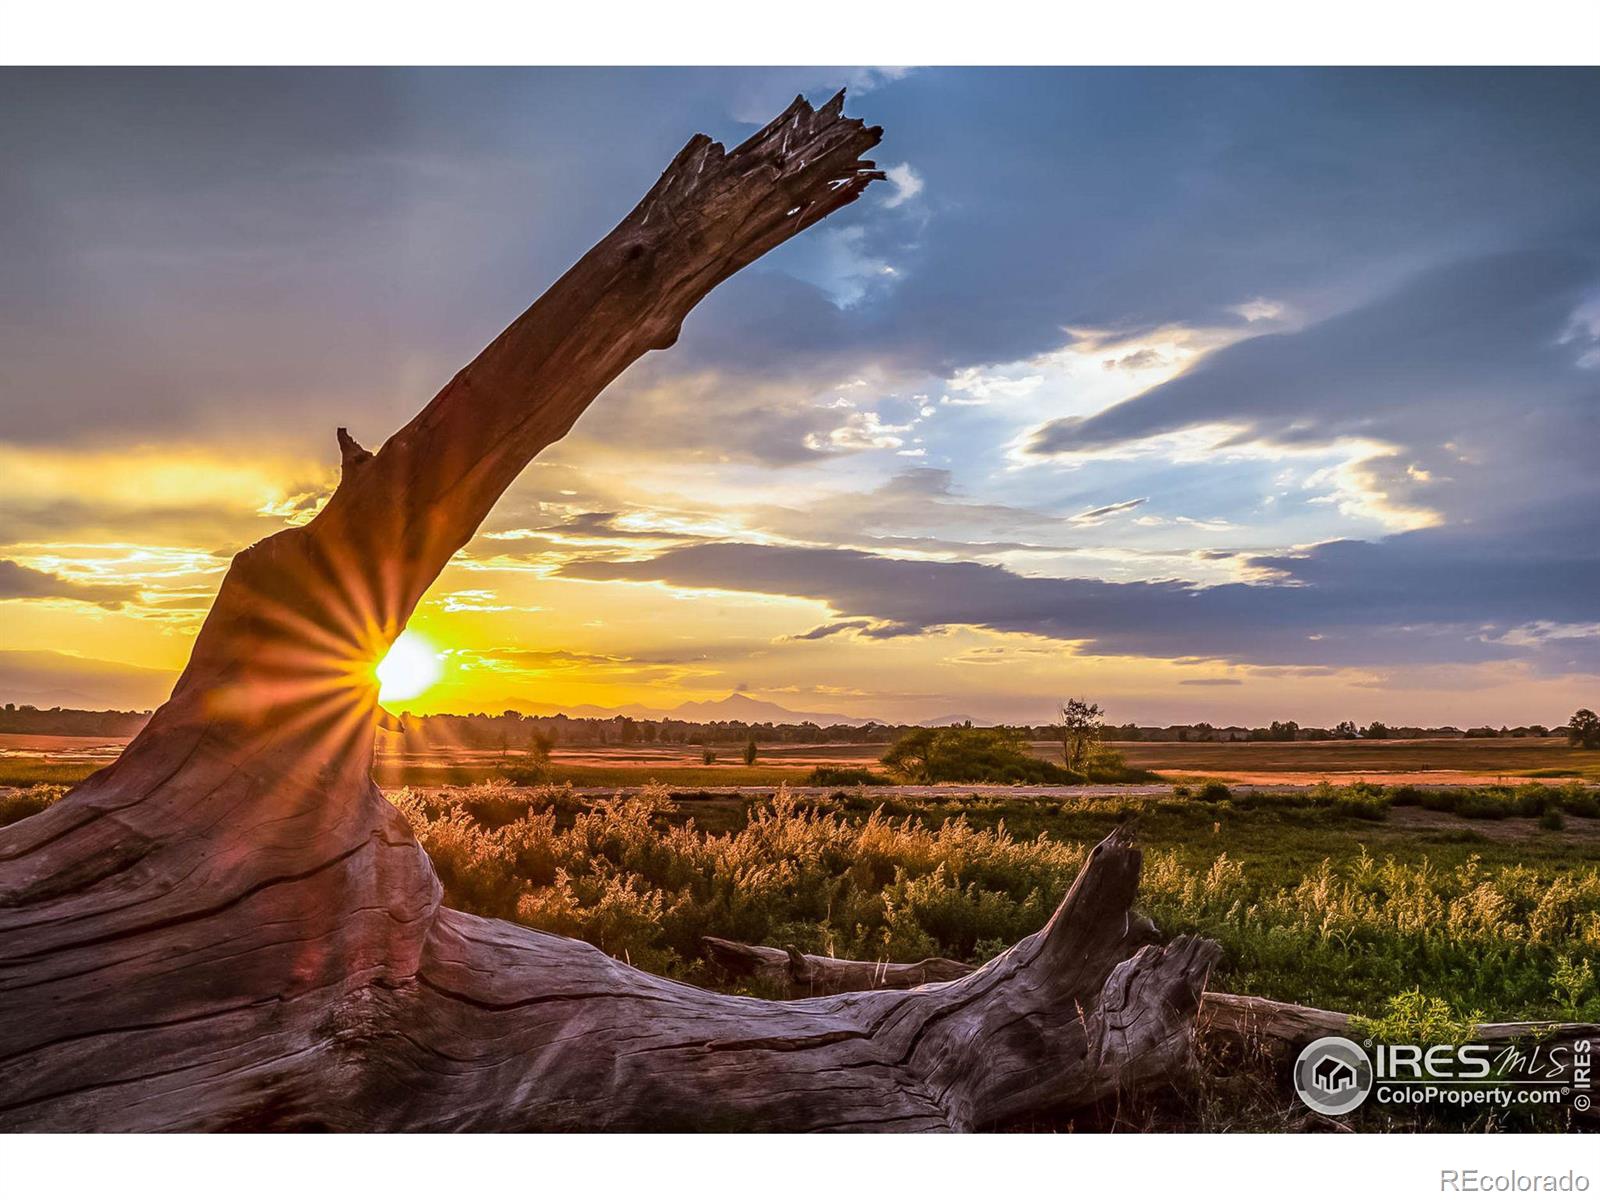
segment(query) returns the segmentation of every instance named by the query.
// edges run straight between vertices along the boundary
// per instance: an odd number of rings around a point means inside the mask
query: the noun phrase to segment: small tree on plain
[[[746,766],[754,765],[757,760],[758,754],[758,749],[756,741],[752,733],[747,739],[743,752],[743,760]]]
[[[1600,717],[1593,711],[1585,708],[1577,710],[1568,723],[1568,739],[1570,745],[1585,749],[1600,749]]]
[[[1084,699],[1072,698],[1060,705],[1061,716],[1060,733],[1063,749],[1063,761],[1067,769],[1081,773],[1085,771],[1091,751],[1101,738],[1103,710],[1100,706]]]

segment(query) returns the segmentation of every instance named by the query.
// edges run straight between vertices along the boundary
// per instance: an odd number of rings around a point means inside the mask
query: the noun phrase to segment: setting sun
[[[421,636],[411,631],[404,631],[374,670],[380,685],[378,700],[382,703],[415,698],[439,680],[441,673],[440,654]]]

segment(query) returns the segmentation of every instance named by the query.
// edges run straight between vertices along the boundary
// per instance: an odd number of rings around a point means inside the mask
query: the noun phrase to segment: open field
[[[1279,786],[1335,782],[1413,783],[1422,786],[1470,786],[1533,779],[1580,778],[1600,782],[1600,751],[1573,749],[1561,738],[1498,738],[1272,743],[1131,742],[1111,744],[1133,767],[1151,771],[1165,779],[1217,778],[1235,784]],[[799,783],[814,767],[875,767],[886,744],[761,745],[757,763],[749,768],[742,763],[742,744],[710,746],[718,761],[706,765],[701,745],[558,747],[552,754],[549,779],[582,787],[643,785],[654,780],[676,787],[769,786],[782,782]],[[0,734],[0,786],[77,782],[116,757],[127,739]],[[526,769],[529,760],[515,753],[446,747],[410,754],[387,753],[381,740],[376,776],[384,786],[432,786],[483,781]],[[1059,746],[1036,742],[1031,749],[1041,758],[1059,761]]]
[[[1334,782],[1414,783],[1427,786],[1469,786],[1536,778],[1600,778],[1600,751],[1573,749],[1561,738],[1506,738],[1274,743],[1200,743],[1154,742],[1109,743],[1131,765],[1168,779],[1217,778],[1232,783],[1264,785],[1309,785],[1325,779]],[[756,766],[746,767],[741,760],[742,744],[710,746],[719,761],[704,765],[701,746],[625,746],[559,747],[552,753],[550,780],[584,786],[642,784],[655,779],[673,786],[764,785],[798,781],[816,767],[876,768],[887,744],[762,745]],[[493,751],[440,750],[426,755],[379,756],[379,776],[382,783],[466,782],[492,777],[495,770],[519,765],[518,758]],[[1041,741],[1030,746],[1036,757],[1059,762],[1060,747]]]
[[[849,957],[907,962],[931,954],[978,962],[1043,925],[1089,848],[1122,822],[1132,821],[1147,854],[1139,904],[1165,934],[1199,933],[1219,940],[1225,953],[1208,986],[1358,1013],[1392,1037],[1444,1037],[1481,1019],[1600,1019],[1600,998],[1591,965],[1600,952],[1600,818],[1568,816],[1558,830],[1525,816],[1483,821],[1408,805],[1377,818],[1330,795],[1252,793],[1217,802],[1159,794],[1043,798],[1029,787],[1001,796],[909,796],[858,788],[803,802],[783,795],[670,796],[659,787],[597,800],[564,790],[480,787],[391,794],[439,866],[450,899],[464,907],[587,940],[634,964],[715,988],[737,987],[703,959],[699,938],[706,934]],[[1196,1080],[1095,1120],[1123,1128],[1280,1129],[1305,1121],[1278,1062],[1249,1064],[1207,1047]],[[1560,1108],[1498,1112],[1378,1105],[1345,1120],[1357,1129],[1570,1128],[1573,1114]]]

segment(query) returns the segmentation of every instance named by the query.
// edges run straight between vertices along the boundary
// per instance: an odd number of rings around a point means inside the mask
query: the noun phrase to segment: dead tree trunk
[[[953,980],[969,976],[975,967],[941,957],[912,963],[873,962],[804,954],[791,946],[782,949],[708,937],[701,939],[707,958],[734,980],[750,979],[791,998],[823,996],[851,990],[906,989],[937,980]],[[1258,997],[1206,991],[1200,999],[1196,1021],[1197,1036],[1273,1051],[1295,1050],[1321,1037],[1351,1035],[1352,1014]],[[1559,1045],[1570,1050],[1580,1041],[1600,1041],[1600,1023],[1526,1022],[1490,1022],[1473,1026],[1470,1041],[1496,1049],[1536,1043],[1548,1050]]]
[[[700,940],[708,958],[734,979],[754,979],[793,998],[882,989],[908,989],[930,983],[948,982],[971,974],[973,966],[945,958],[926,958],[914,963],[900,963],[842,959],[802,953],[792,945],[779,949],[707,936]]]
[[[702,135],[691,140],[640,204],[375,455],[341,431],[342,482],[319,516],[236,555],[173,695],[119,759],[46,812],[0,831],[0,1127],[8,1129],[964,1129],[1002,1122],[1045,1105],[1082,1103],[1169,1073],[1183,1062],[1212,946],[1190,939],[1148,946],[1148,925],[1130,918],[1140,854],[1119,835],[1098,847],[1048,926],[968,977],[944,986],[785,1003],[716,995],[635,971],[580,943],[445,909],[428,857],[370,780],[376,700],[371,667],[403,627],[425,590],[535,453],[562,436],[603,388],[647,349],[670,347],[685,316],[719,281],[857,197],[878,174],[862,157],[880,133],[842,115],[842,95],[817,111],[801,100],[731,154]]]

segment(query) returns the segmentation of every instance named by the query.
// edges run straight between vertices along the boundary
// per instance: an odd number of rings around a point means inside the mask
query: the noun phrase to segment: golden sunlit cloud
[[[442,673],[440,654],[420,635],[411,631],[404,631],[374,670],[380,685],[379,703],[413,699],[420,695],[439,680]]]

